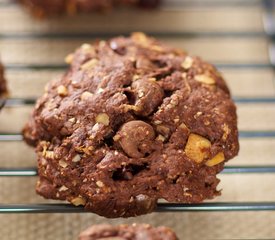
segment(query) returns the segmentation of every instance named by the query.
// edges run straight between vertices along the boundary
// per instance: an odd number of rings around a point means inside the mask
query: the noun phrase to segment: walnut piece
[[[101,113],[96,116],[96,121],[97,123],[101,123],[106,126],[108,126],[110,122],[109,116],[105,113]]]
[[[88,70],[93,68],[98,64],[98,60],[94,58],[85,63],[81,66],[81,70]]]
[[[88,99],[93,96],[93,93],[89,92],[90,91],[86,91],[82,93],[80,98],[81,98],[82,101],[84,101]]]
[[[219,153],[212,158],[213,159],[208,160],[205,164],[210,167],[214,166],[224,161],[225,159],[224,153],[223,152],[219,152]]]
[[[192,67],[193,61],[193,59],[189,56],[188,55],[182,63],[181,66],[185,69],[187,70]]]
[[[65,60],[65,63],[70,64],[73,62],[74,54],[70,53],[72,54],[69,54],[66,56],[64,60]]]
[[[85,205],[86,203],[86,201],[83,197],[79,196],[71,200],[71,203],[76,206]]]
[[[68,91],[66,87],[64,85],[60,85],[59,87],[58,85],[57,91],[58,95],[59,95],[63,97],[68,95]]]
[[[185,149],[185,152],[187,156],[188,157],[192,160],[196,162],[196,163],[200,163],[209,156],[209,151],[211,146],[211,142],[207,139],[199,135],[192,133],[189,136]]]
[[[69,165],[63,160],[60,160],[59,162],[59,166],[63,167],[61,168],[65,168]]]
[[[206,75],[196,75],[195,78],[196,81],[206,84],[211,85],[215,84],[215,80],[212,78]]]

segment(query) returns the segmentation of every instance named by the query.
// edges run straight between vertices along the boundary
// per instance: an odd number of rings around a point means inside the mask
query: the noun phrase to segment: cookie
[[[4,96],[2,95],[7,93],[7,91],[6,82],[4,76],[4,68],[2,64],[1,63],[0,61],[0,96]]]
[[[99,239],[110,240],[178,240],[176,234],[170,229],[166,227],[157,227],[155,228],[149,225],[145,224],[135,224],[131,225],[121,225],[117,226],[107,225],[96,225],[89,228],[81,233],[78,239],[81,240],[95,240]]]
[[[86,12],[101,11],[106,11],[111,9],[114,7],[121,5],[129,5],[138,6],[144,8],[154,8],[158,6],[161,0],[42,0],[44,1],[38,0],[17,0],[28,8],[32,12],[34,16],[40,17],[61,15],[64,14],[73,15],[79,12],[88,13]]]
[[[36,191],[45,198],[67,200],[77,206],[82,204],[88,210],[106,217],[129,217],[149,213],[155,209],[158,199],[164,199],[170,202],[189,203],[199,203],[206,199],[211,199],[221,194],[217,187],[219,180],[216,175],[222,171],[225,162],[237,155],[239,148],[236,109],[224,80],[216,68],[197,57],[192,57],[183,51],[166,46],[142,33],[135,33],[128,37],[119,37],[105,41],[100,41],[94,44],[84,44],[73,53],[68,55],[65,60],[70,66],[67,72],[61,77],[50,82],[46,87],[45,93],[38,101],[30,119],[23,131],[25,140],[37,148],[39,179]]]

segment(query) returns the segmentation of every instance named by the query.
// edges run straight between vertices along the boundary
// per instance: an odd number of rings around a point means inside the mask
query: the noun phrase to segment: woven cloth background
[[[228,37],[204,35],[199,34],[187,37],[183,34],[178,36],[169,33],[198,32],[213,32],[218,33],[233,32],[237,33],[248,32],[263,32],[262,17],[263,11],[259,1],[244,0],[241,6],[228,5],[225,0],[216,0],[217,5],[185,5],[181,8],[175,6],[182,0],[167,0],[162,9],[152,12],[143,12],[131,9],[120,9],[106,15],[95,14],[41,21],[32,19],[23,9],[7,0],[0,0],[0,52],[3,62],[9,67],[6,73],[9,83],[10,95],[15,98],[36,97],[40,95],[46,82],[56,75],[61,74],[63,70],[51,69],[29,70],[10,67],[16,64],[42,65],[63,64],[64,56],[82,43],[92,41],[103,33],[127,33],[133,31],[140,31],[162,33],[161,40],[174,46],[186,49],[191,53],[218,64],[225,63],[243,64],[248,63],[268,63],[268,39],[260,35],[238,37],[228,34]],[[57,240],[76,240],[79,232],[91,224],[108,222],[114,224],[122,223],[143,222],[155,225],[165,225],[174,229],[182,240],[189,239],[275,239],[275,212],[206,212],[204,213],[155,213],[136,218],[108,220],[90,213],[80,214],[16,214],[0,215],[0,238],[7,240]],[[214,201],[275,201],[275,174],[235,174],[219,176],[222,180],[220,187],[223,191],[223,195]],[[222,70],[235,97],[275,97],[274,81],[274,71],[270,68],[223,68]],[[275,164],[275,138],[241,138],[241,150],[239,156],[228,165],[252,165]],[[37,203],[54,202],[45,200],[35,194],[34,189],[36,177],[16,178],[0,177],[0,204],[17,203]],[[252,104],[243,104],[238,104],[239,126],[240,130],[275,130],[275,104],[270,103]],[[0,167],[35,167],[35,152],[22,142],[0,142]],[[33,106],[20,107],[6,108],[0,113],[0,132],[19,133]],[[56,37],[48,38],[47,34],[80,33],[82,37],[74,38]],[[91,37],[85,36],[89,33]]]

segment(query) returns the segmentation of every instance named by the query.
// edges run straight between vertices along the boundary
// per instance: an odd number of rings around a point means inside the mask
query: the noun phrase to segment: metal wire
[[[216,202],[214,203],[192,204],[164,203],[158,203],[157,207],[155,211],[158,212],[201,212],[210,211],[212,212],[223,211],[275,211],[275,202],[243,202],[239,203],[235,202],[222,202],[218,203]],[[5,214],[14,213],[18,214],[21,213],[83,213],[88,211],[82,207],[77,207],[67,204],[7,204],[9,205],[0,204],[0,213]]]
[[[239,174],[246,173],[244,174],[253,173],[275,173],[275,164],[274,166],[270,165],[265,165],[263,166],[226,166],[224,170],[220,173],[225,174]],[[0,177],[31,177],[36,176],[38,175],[37,170],[36,168],[0,168]]]

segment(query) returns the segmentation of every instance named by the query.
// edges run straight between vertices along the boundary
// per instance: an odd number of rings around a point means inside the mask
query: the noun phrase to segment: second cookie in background
[[[170,229],[166,227],[153,227],[147,224],[141,224],[123,225],[115,226],[104,224],[100,225],[96,225],[92,226],[81,233],[78,240],[178,240],[176,234]]]
[[[135,6],[143,8],[154,8],[158,6],[161,0],[16,0],[21,3],[29,9],[34,16],[41,18],[52,16],[56,16],[65,14],[70,15],[74,15],[78,13],[87,13],[97,11],[106,11],[119,6]]]
[[[0,61],[0,97],[6,94],[7,93],[7,89],[6,82],[4,75],[4,67]]]

